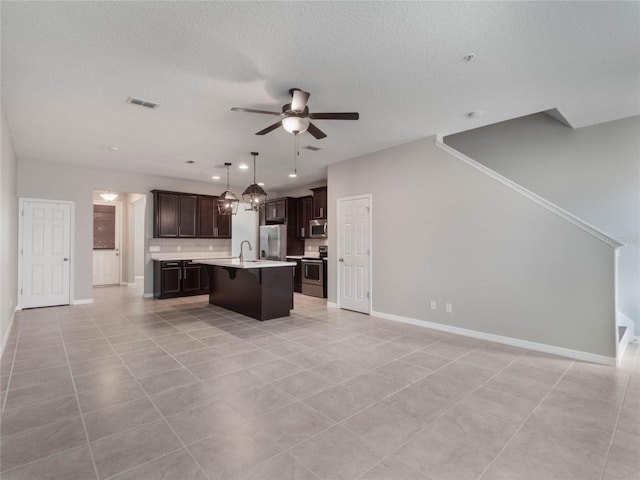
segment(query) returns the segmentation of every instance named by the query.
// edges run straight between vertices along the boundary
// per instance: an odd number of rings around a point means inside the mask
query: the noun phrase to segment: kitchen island
[[[246,260],[241,263],[239,259],[200,259],[198,263],[206,265],[209,271],[210,283],[209,303],[250,317],[261,321],[288,316],[293,306],[293,288],[295,263],[263,260]]]

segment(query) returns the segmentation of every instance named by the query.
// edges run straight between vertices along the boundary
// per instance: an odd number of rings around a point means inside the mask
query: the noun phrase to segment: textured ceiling
[[[284,190],[324,179],[327,164],[438,133],[449,134],[556,107],[574,128],[640,114],[640,2],[120,2],[1,2],[2,100],[18,158],[93,166],[204,181],[225,171],[215,167],[233,161],[232,184],[249,184],[253,173],[234,168],[241,162],[251,162],[250,151],[258,151],[258,181],[264,181],[269,189]],[[317,141],[306,132],[299,143],[323,148],[318,153],[302,149],[297,180],[287,178],[293,162],[294,137],[280,129],[260,138],[253,133],[275,122],[275,117],[229,111],[232,106],[279,110],[292,86],[311,92],[310,111],[359,111],[360,121],[314,121],[329,137]],[[159,109],[151,110],[125,103],[129,95],[161,103]],[[470,111],[484,111],[479,118],[468,118]],[[469,63],[463,58],[470,53],[476,54]]]

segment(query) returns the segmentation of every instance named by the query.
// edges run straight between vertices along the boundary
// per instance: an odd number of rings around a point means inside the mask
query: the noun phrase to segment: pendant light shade
[[[253,156],[254,170],[254,182],[246,188],[242,195],[246,211],[257,211],[264,207],[267,197],[266,192],[257,184],[255,179],[256,169],[256,157],[259,152],[250,152]]]
[[[285,130],[290,133],[298,134],[306,132],[309,126],[309,121],[305,118],[292,116],[290,117],[285,117],[282,121],[282,125]]]
[[[234,193],[229,190],[229,169],[232,164],[227,162],[226,161],[225,165],[227,169],[227,188],[218,198],[217,203],[218,213],[221,215],[233,215],[237,214],[239,203],[239,199]]]

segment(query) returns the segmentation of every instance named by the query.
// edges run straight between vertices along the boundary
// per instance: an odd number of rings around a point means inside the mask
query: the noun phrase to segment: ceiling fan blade
[[[241,108],[237,107],[233,107],[232,109],[231,107],[231,111],[235,111],[251,113],[265,114],[281,116],[281,112],[276,112],[260,110],[252,109]]]
[[[282,121],[280,121],[256,133],[256,135],[264,135],[272,131],[281,126],[282,126]]]
[[[326,137],[327,135],[310,122],[307,131],[308,132],[317,139],[321,139]]]
[[[337,120],[359,120],[359,113],[355,112],[344,112],[342,113],[310,113],[309,116],[310,119]]]
[[[297,89],[292,89],[292,98],[291,107],[290,107],[293,112],[299,113],[303,112],[306,106],[310,94],[301,90]]]

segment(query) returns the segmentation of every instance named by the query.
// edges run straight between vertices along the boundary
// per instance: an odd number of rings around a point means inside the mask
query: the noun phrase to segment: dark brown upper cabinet
[[[270,200],[265,203],[265,218],[266,222],[286,223],[287,219],[287,198],[282,198],[280,199]]]
[[[313,219],[322,219],[327,218],[327,186],[320,187],[311,189],[313,193]]]
[[[152,191],[154,198],[154,238],[231,238],[231,218],[218,215],[216,202],[217,197],[176,192]]]
[[[309,222],[313,217],[313,199],[311,195],[298,198],[297,213],[297,234],[298,238],[309,238],[310,233],[309,230]]]

